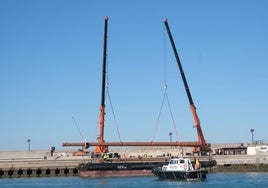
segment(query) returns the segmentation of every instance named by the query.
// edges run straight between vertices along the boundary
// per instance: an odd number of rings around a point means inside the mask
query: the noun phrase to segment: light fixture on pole
[[[252,135],[252,144],[254,144],[254,129],[250,129],[250,131]]]
[[[170,142],[172,142],[172,134],[174,133],[170,132],[168,133],[170,134],[168,134],[170,138]]]
[[[30,145],[31,139],[29,139],[27,140],[28,144],[28,150],[30,153],[31,150]]]

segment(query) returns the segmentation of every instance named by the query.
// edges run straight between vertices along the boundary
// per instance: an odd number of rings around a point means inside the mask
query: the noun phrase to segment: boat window
[[[170,164],[178,164],[178,160],[172,160],[171,159]]]
[[[183,158],[182,160],[181,158],[180,163],[183,164],[184,162]]]

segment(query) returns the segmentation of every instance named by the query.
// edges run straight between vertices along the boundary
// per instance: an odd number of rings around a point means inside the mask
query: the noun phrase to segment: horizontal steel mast
[[[80,142],[78,143],[64,143],[61,145],[66,146],[80,146],[88,148],[88,147],[93,146],[176,146],[193,147],[197,147],[202,145],[202,143],[198,142],[105,142],[101,143],[97,142],[83,142],[85,143]]]

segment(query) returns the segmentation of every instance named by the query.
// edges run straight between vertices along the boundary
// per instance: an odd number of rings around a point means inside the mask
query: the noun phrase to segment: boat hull
[[[159,167],[155,168],[154,168],[152,172],[156,176],[160,179],[171,180],[205,180],[206,178],[207,171],[205,170],[200,170],[182,171],[161,171],[163,170]]]
[[[98,177],[115,177],[134,176],[148,176],[152,175],[152,169],[164,163],[154,162],[138,162],[132,163],[124,162],[120,162],[118,163],[92,163],[80,164],[79,169],[79,173],[81,177],[93,177],[91,178]]]
[[[95,178],[102,177],[121,177],[138,176],[148,176],[152,175],[151,172],[151,170],[147,170],[143,169],[145,170],[115,170],[97,171],[80,171],[80,173],[79,173],[81,177]]]

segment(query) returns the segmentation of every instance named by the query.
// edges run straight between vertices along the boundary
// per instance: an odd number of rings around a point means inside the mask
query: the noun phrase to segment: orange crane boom
[[[107,47],[107,38],[108,22],[108,18],[106,15],[104,19],[105,20],[104,29],[104,39],[103,56],[103,61],[102,78],[102,82],[101,97],[100,114],[99,120],[100,128],[100,133],[98,137],[98,140],[101,144],[105,142],[104,137],[104,131],[105,113],[105,94],[106,76],[106,59],[107,53],[106,55]],[[97,147],[96,145],[96,153],[101,153],[105,152],[106,148],[106,147],[102,145],[98,145]]]
[[[190,109],[192,113],[194,121],[195,126],[197,130],[198,140],[201,144],[201,146],[200,151],[204,151],[205,152],[210,151],[210,144],[207,144],[204,137],[200,123],[200,121],[197,114],[196,108],[193,101],[188,84],[182,67],[180,60],[175,44],[168,24],[167,19],[165,19],[164,22],[171,44],[172,47],[174,52],[175,56],[180,72],[182,78],[186,93],[188,97],[190,105]],[[197,145],[196,148],[198,147]]]

